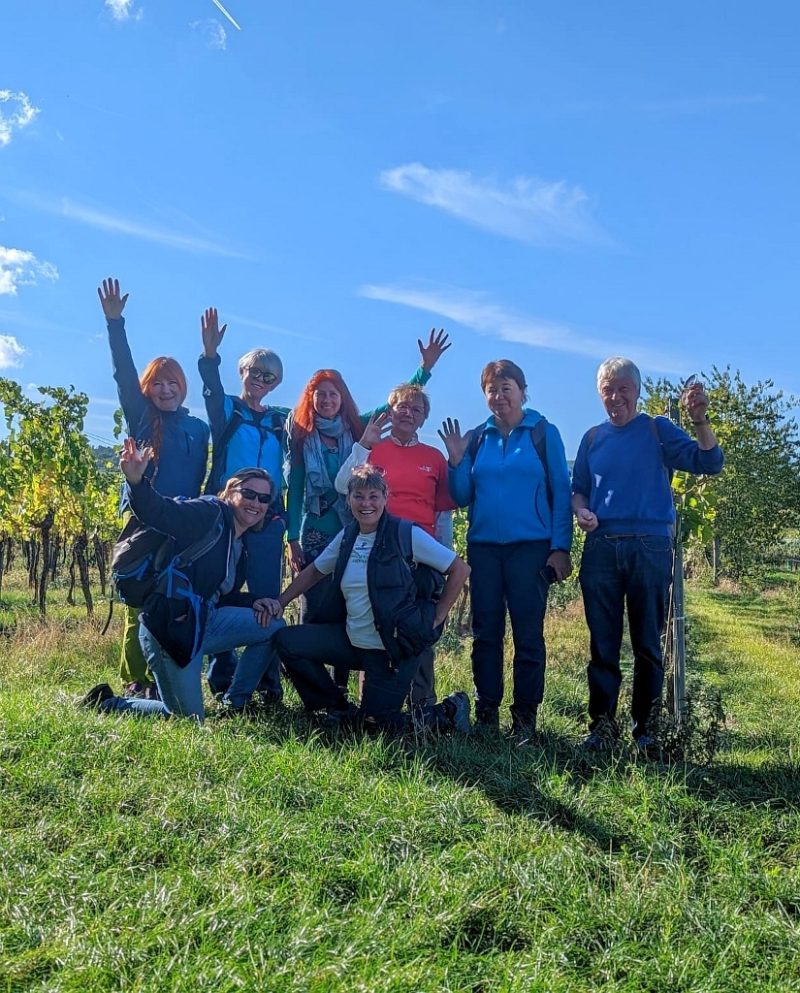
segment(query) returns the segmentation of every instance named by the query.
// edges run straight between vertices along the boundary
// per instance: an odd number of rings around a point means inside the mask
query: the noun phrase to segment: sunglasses
[[[245,371],[250,378],[256,382],[260,382],[266,385],[272,384],[276,381],[277,377],[273,372],[265,371],[251,367]]]
[[[253,501],[257,500],[260,504],[267,505],[270,503],[272,498],[271,493],[262,493],[246,487],[240,487],[235,491],[242,495],[245,499]]]

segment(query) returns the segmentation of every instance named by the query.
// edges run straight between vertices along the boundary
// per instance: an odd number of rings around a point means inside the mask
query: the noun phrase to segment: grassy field
[[[74,698],[94,682],[115,676],[117,646],[63,606],[45,628],[19,610],[23,593],[12,590],[0,618],[0,991],[397,991],[659,991],[800,991],[800,743],[796,589],[786,576],[766,596],[748,599],[726,591],[690,590],[692,672],[722,692],[728,718],[720,752],[710,766],[646,763],[627,744],[610,758],[587,762],[576,747],[584,727],[586,637],[581,612],[573,607],[549,620],[550,663],[541,744],[521,748],[505,737],[397,742],[379,738],[328,740],[313,730],[290,693],[287,709],[272,720],[189,723],[110,717],[76,709]],[[469,686],[468,657],[455,645],[439,664],[440,691]]]

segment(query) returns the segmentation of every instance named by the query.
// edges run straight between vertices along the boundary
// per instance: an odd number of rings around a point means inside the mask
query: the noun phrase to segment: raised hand
[[[442,428],[437,432],[444,443],[447,450],[450,464],[455,467],[460,464],[467,450],[473,431],[469,431],[462,437],[458,420],[447,418],[442,424]]]
[[[135,485],[141,482],[147,467],[153,456],[152,448],[148,447],[139,450],[133,437],[127,437],[123,443],[120,459],[120,468],[128,482]]]
[[[709,403],[709,399],[704,390],[703,384],[699,382],[695,381],[688,386],[684,388],[681,394],[681,402],[686,410],[690,420],[695,424],[705,422]]]
[[[433,368],[441,356],[451,345],[448,340],[449,336],[443,329],[439,329],[438,333],[434,327],[430,332],[428,344],[424,345],[422,340],[418,338],[418,345],[422,358],[422,366],[425,371],[430,372]]]
[[[371,449],[383,439],[391,426],[391,414],[387,411],[372,415],[366,425],[364,431],[360,440],[360,444],[367,449]]]
[[[129,295],[129,293],[120,298],[120,288],[118,279],[110,278],[103,280],[102,287],[98,287],[97,291],[104,314],[107,320],[120,319]]]
[[[208,358],[213,358],[217,355],[217,351],[227,328],[227,323],[219,329],[217,308],[211,308],[207,308],[201,318],[201,332],[205,356]]]

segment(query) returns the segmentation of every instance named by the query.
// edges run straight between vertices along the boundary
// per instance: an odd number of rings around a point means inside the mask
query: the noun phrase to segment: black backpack
[[[209,531],[195,542],[180,552],[175,551],[176,540],[144,524],[134,516],[127,521],[114,547],[112,555],[111,574],[117,598],[128,606],[142,608],[149,595],[159,590],[169,597],[175,596],[177,587],[192,586],[186,569],[209,551],[220,539],[224,526],[222,511],[217,506],[217,515]]]
[[[530,433],[533,446],[543,466],[548,504],[552,512],[553,502],[552,487],[547,456],[546,437],[547,420],[542,416],[538,422],[532,427],[527,429]],[[484,422],[473,430],[467,449],[467,453],[473,465],[484,436],[486,424]]]

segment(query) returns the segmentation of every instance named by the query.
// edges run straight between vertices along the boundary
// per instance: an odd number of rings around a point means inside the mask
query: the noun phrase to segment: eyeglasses
[[[277,377],[274,373],[267,371],[263,371],[254,367],[250,367],[245,371],[249,377],[256,382],[260,382],[269,385],[276,381]]]
[[[267,505],[270,503],[272,498],[271,493],[262,493],[246,487],[240,487],[235,491],[242,495],[245,499],[253,501],[257,500],[260,504]]]
[[[392,409],[397,412],[402,412],[410,413],[417,416],[421,416],[425,414],[424,406],[412,405],[405,402],[399,402]]]

